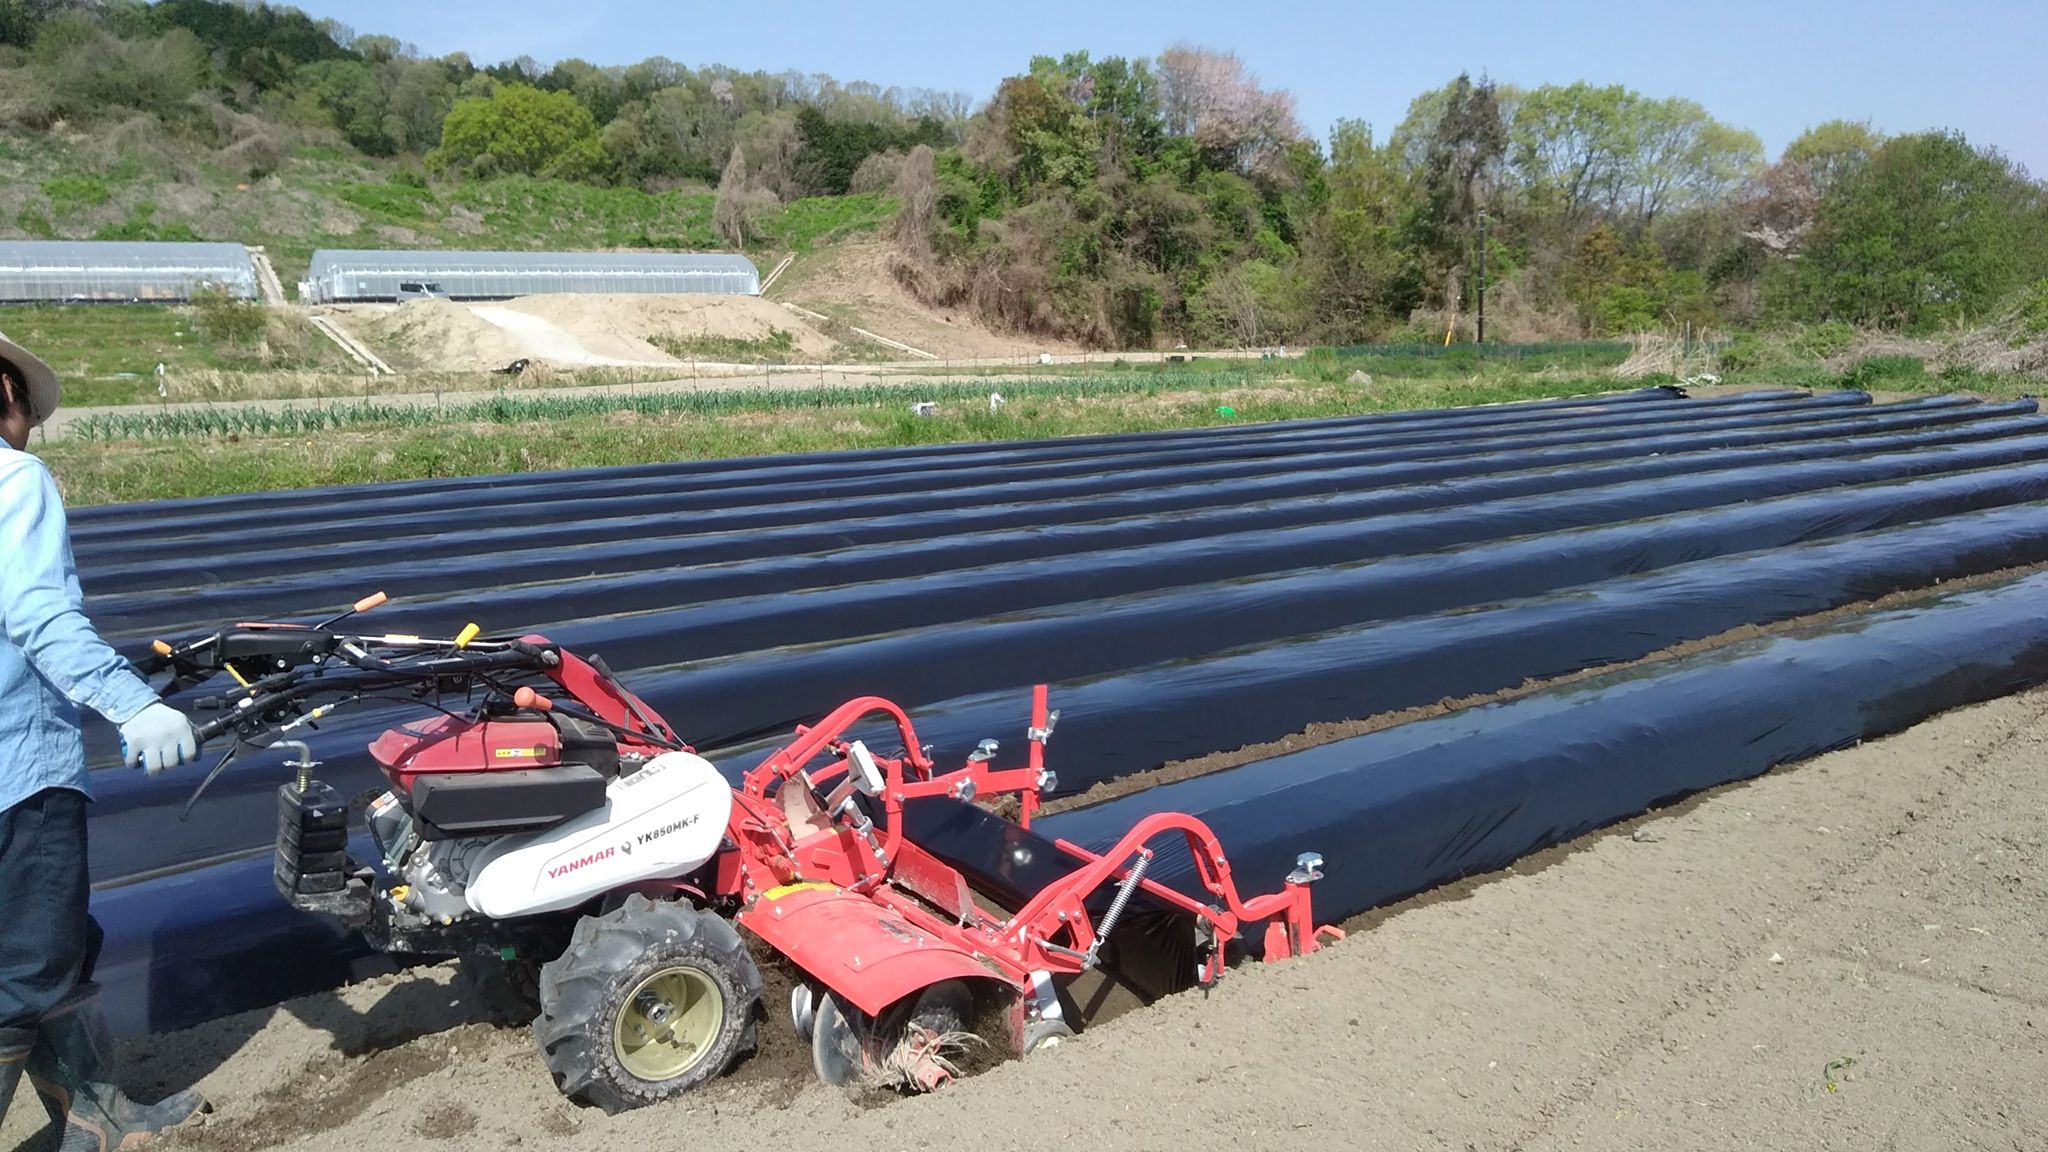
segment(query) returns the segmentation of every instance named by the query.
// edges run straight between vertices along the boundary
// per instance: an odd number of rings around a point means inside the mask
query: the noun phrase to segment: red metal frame
[[[545,670],[546,675],[583,706],[609,723],[631,732],[644,730],[645,726],[634,713],[635,706],[646,716],[660,720],[659,714],[644,701],[611,679],[602,675],[589,663],[569,652],[556,647],[559,663]],[[658,752],[661,746],[650,743],[633,741],[621,745],[633,751]],[[521,640],[536,645],[547,645],[551,642],[541,635],[526,635]]]
[[[736,918],[822,983],[870,1013],[940,980],[972,977],[996,981],[1021,994],[1036,974],[1073,977],[1091,966],[1098,925],[1086,903],[1102,887],[1123,883],[1135,861],[1152,859],[1151,840],[1180,832],[1209,903],[1141,877],[1138,891],[1209,924],[1218,942],[1234,940],[1245,924],[1268,920],[1264,959],[1274,961],[1319,950],[1322,939],[1340,939],[1342,931],[1314,923],[1309,892],[1313,874],[1290,879],[1282,890],[1247,900],[1240,895],[1223,849],[1210,828],[1192,816],[1173,812],[1148,816],[1100,855],[1064,840],[1055,843],[1082,865],[1005,919],[973,905],[964,876],[903,838],[903,805],[920,797],[1019,794],[1025,827],[1038,808],[1048,692],[1042,684],[1033,689],[1032,737],[1027,767],[996,771],[976,761],[954,772],[936,774],[905,711],[885,699],[864,696],[843,704],[749,772],[737,794],[729,829],[734,847],[719,864],[717,889],[743,904]],[[849,773],[847,731],[876,714],[892,722],[907,752],[900,758],[874,757],[885,778],[877,800],[887,816],[886,829],[869,827],[855,814],[823,813],[803,795],[795,806],[805,818],[794,822],[781,798],[784,788],[827,789]],[[1226,959],[1220,946],[1205,961],[1204,980],[1220,977]],[[828,752],[837,759],[811,772],[805,767]],[[863,899],[869,908],[856,911],[846,900]],[[851,792],[842,782],[833,797]]]

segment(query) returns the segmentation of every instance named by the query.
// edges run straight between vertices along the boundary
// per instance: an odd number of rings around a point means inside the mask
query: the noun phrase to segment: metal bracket
[[[888,859],[874,834],[874,824],[850,796],[841,802],[835,812],[836,815],[845,815],[853,821],[852,830],[866,845],[876,860],[886,866]]]
[[[1036,1020],[1063,1020],[1063,1011],[1050,972],[1040,970],[1029,973],[1028,986],[1024,993],[1029,1013]]]

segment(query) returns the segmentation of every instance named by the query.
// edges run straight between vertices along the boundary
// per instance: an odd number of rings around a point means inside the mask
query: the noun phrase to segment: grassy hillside
[[[660,191],[514,176],[436,182],[399,162],[375,160],[332,145],[300,144],[271,175],[250,182],[217,165],[189,163],[172,171],[114,139],[53,133],[0,135],[0,236],[23,238],[232,241],[264,246],[290,289],[317,248],[469,248],[527,250],[615,248],[730,251],[712,228],[715,194],[702,186]],[[761,215],[746,246],[762,260],[848,234],[873,231],[892,217],[894,202],[878,193],[798,199]]]
[[[319,245],[746,249],[763,258],[891,224],[871,266],[892,293],[996,330],[1102,349],[1419,341],[1472,331],[1472,300],[1485,289],[1492,335],[1524,341],[1839,323],[1924,337],[1983,322],[2048,273],[2048,187],[1984,143],[1941,129],[1888,136],[1862,123],[1817,124],[1770,164],[1757,137],[1690,100],[1581,81],[1524,86],[1464,76],[1418,96],[1390,132],[1342,119],[1326,140],[1304,130],[1290,95],[1231,53],[1177,45],[1153,57],[1038,56],[974,94],[925,92],[781,71],[576,60],[479,63],[462,53],[426,58],[389,35],[359,34],[281,5],[205,0],[0,3],[0,230],[21,236],[239,240],[264,245],[289,280]]]

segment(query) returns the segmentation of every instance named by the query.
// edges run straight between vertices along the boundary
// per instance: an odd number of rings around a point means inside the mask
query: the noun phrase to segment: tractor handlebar
[[[202,744],[234,731],[248,742],[267,744],[286,732],[319,719],[347,703],[396,689],[407,689],[423,696],[431,692],[468,692],[497,673],[545,672],[561,664],[561,654],[554,646],[515,638],[478,639],[475,624],[448,641],[396,635],[374,636],[340,632],[324,626],[267,623],[236,625],[178,646],[156,641],[150,655],[135,663],[144,675],[169,669],[173,673],[161,693],[167,698],[227,672],[237,683],[226,695],[199,699],[198,706],[225,708],[226,714],[195,726],[195,738]],[[316,697],[336,697],[328,703],[307,707]]]

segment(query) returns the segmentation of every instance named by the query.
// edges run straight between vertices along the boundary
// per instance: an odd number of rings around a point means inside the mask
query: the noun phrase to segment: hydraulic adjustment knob
[[[1320,854],[1306,851],[1298,856],[1296,869],[1287,876],[1287,884],[1295,886],[1304,885],[1315,882],[1323,877],[1324,860]]]

